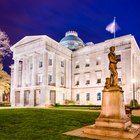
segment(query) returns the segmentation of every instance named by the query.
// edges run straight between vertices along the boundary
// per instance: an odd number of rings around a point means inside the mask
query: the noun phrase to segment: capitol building
[[[13,57],[14,63],[11,67],[11,98],[10,100],[12,107],[45,107],[57,103],[61,104],[65,104],[69,101],[73,101],[75,104],[84,105],[94,104],[95,105],[101,105],[102,101],[102,91],[105,84],[105,78],[110,76],[110,72],[108,67],[109,63],[108,58],[109,49],[112,45],[116,47],[116,53],[118,61],[117,67],[118,75],[118,81],[119,85],[123,88],[124,94],[124,100],[125,104],[130,104],[130,101],[135,98],[140,104],[140,50],[138,45],[133,35],[128,35],[115,38],[96,44],[92,42],[85,43],[78,37],[78,33],[74,31],[68,31],[62,39],[58,42],[54,40],[46,35],[30,36],[26,36],[18,42],[11,47],[13,53]]]

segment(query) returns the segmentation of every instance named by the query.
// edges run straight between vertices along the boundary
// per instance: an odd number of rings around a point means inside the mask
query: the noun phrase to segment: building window
[[[116,55],[117,61],[120,62],[121,60],[121,55]]]
[[[52,81],[52,75],[48,75],[48,84],[50,85]]]
[[[21,87],[22,86],[18,84],[17,87]]]
[[[61,67],[64,67],[64,61],[61,61]]]
[[[31,62],[30,67],[31,70],[33,68],[33,64]]]
[[[78,86],[79,85],[79,81],[77,81],[75,85]]]
[[[29,103],[29,98],[30,94],[29,96],[30,92],[31,91],[27,90],[25,91],[24,92],[24,105],[28,105]]]
[[[101,83],[101,79],[97,79],[97,84]]]
[[[49,59],[49,66],[52,66],[52,59]]]
[[[101,64],[100,60],[97,60],[96,63],[96,65],[101,65]]]
[[[90,84],[90,80],[87,80],[86,83],[86,85]]]
[[[86,96],[86,101],[89,101],[90,99],[90,93],[87,93]]]
[[[122,84],[121,78],[118,78],[118,84]]]
[[[42,79],[42,74],[38,74],[38,80],[37,81],[39,82],[37,82],[39,86],[41,84],[43,80]]]
[[[78,94],[76,94],[76,101],[79,101],[80,99],[80,95]]]
[[[39,61],[39,67],[40,69],[43,65],[42,61]]]
[[[100,101],[101,99],[101,93],[99,91],[97,94],[97,101]]]
[[[81,67],[78,65],[77,64],[75,68],[76,68],[76,69]]]
[[[85,67],[89,67],[90,65],[91,64],[86,64]]]
[[[118,82],[121,82],[121,78],[118,78]]]
[[[61,85],[64,85],[64,76],[62,76],[61,79]]]
[[[19,70],[22,71],[23,63],[23,61],[19,61]]]
[[[96,65],[101,65],[101,58],[99,56],[96,60]]]

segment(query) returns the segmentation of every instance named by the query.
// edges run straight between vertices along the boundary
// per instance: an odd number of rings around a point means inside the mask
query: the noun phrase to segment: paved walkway
[[[140,110],[132,110],[132,115],[136,116],[140,116]]]

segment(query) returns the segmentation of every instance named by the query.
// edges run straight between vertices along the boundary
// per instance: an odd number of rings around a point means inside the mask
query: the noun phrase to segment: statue
[[[118,86],[118,80],[117,65],[118,62],[116,56],[114,52],[115,50],[115,46],[111,46],[113,47],[110,47],[110,53],[108,54],[109,62],[109,69],[111,72],[110,78],[106,78],[105,88],[106,87],[107,88],[114,87]]]
[[[105,87],[105,88],[109,89],[111,85],[111,83],[109,82],[111,82],[110,78],[106,78]]]
[[[109,69],[111,73],[110,77],[107,77],[106,80],[105,86],[102,92],[102,103],[101,112],[98,118],[96,119],[95,124],[90,125],[80,129],[71,131],[64,134],[69,134],[71,135],[88,137],[92,138],[96,138],[95,135],[102,136],[99,138],[104,139],[109,139],[105,137],[107,136],[110,137],[116,137],[117,139],[121,138],[130,139],[134,139],[140,132],[140,126],[138,125],[132,124],[131,120],[130,119],[126,114],[125,110],[124,97],[122,88],[118,85],[118,80],[117,65],[117,61],[118,63],[116,56],[114,52],[115,51],[115,47],[114,46],[110,47],[110,51],[108,55],[109,61]]]

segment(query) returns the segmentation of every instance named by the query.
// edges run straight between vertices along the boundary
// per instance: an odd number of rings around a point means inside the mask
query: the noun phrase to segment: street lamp
[[[133,97],[132,106],[135,107],[136,107],[135,100],[135,81],[136,83],[135,79],[132,80],[133,86]]]

